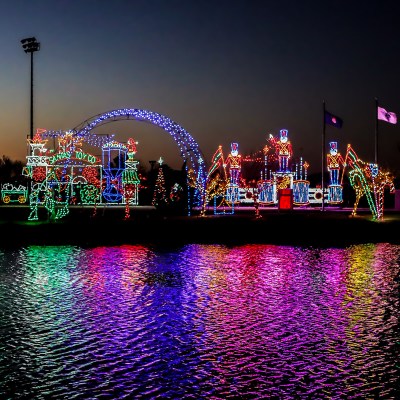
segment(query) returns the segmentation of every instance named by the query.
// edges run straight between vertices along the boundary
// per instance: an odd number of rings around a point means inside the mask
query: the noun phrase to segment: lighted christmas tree
[[[166,205],[168,201],[165,185],[165,180],[162,166],[163,160],[160,156],[160,158],[158,161],[159,165],[158,175],[156,180],[155,185],[152,203],[153,206],[159,206]]]

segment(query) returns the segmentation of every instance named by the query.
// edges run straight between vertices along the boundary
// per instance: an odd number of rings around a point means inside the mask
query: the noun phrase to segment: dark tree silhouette
[[[8,156],[4,155],[0,159],[0,182],[3,183],[24,183],[27,179],[22,175],[22,171],[25,164],[21,161],[15,161],[11,160]]]

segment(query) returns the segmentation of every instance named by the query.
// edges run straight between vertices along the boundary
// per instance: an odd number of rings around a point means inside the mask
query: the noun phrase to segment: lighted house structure
[[[107,203],[117,203],[122,202],[123,198],[122,174],[125,168],[125,161],[127,157],[128,148],[125,144],[115,141],[111,141],[102,145],[102,167],[104,187],[102,193],[102,194]]]
[[[138,205],[138,186],[140,182],[137,173],[137,161],[133,159],[136,152],[136,143],[131,138],[127,145],[112,140],[101,144],[102,158],[83,150],[83,138],[78,136],[71,132],[61,133],[57,136],[58,145],[57,149],[49,150],[45,147],[48,140],[43,137],[41,132],[37,132],[33,140],[28,140],[30,151],[23,174],[31,179],[29,202],[31,211],[28,220],[39,220],[38,209],[41,205],[47,210],[51,219],[59,219],[68,214],[70,205],[91,205],[115,203]]]

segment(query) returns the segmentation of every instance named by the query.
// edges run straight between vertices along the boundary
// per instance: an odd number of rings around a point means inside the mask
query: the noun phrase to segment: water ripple
[[[71,246],[28,247],[0,252],[0,397],[7,399],[150,399],[154,398],[181,399],[291,399],[306,398],[331,399],[374,398],[393,399],[398,396],[399,378],[399,274],[400,246],[387,244],[356,245],[341,249],[328,249],[262,245],[229,246],[196,244],[170,249],[141,246],[102,247],[87,249]]]

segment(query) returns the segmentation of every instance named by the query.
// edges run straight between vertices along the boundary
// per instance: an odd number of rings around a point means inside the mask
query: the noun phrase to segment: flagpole
[[[379,165],[378,164],[378,100],[375,96],[375,164]]]
[[[325,161],[325,99],[323,102],[323,122],[322,141],[322,170],[321,179],[322,197],[322,211],[324,211],[324,181]]]

